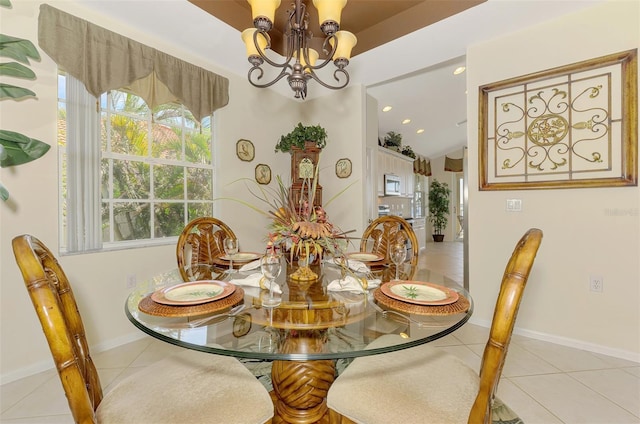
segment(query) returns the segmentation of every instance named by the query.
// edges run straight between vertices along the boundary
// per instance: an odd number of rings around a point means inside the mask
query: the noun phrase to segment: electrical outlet
[[[137,278],[135,274],[128,274],[126,277],[126,287],[127,289],[131,289],[135,288],[137,282]]]
[[[603,277],[598,275],[590,275],[589,284],[590,282],[590,291],[595,292],[603,292]]]

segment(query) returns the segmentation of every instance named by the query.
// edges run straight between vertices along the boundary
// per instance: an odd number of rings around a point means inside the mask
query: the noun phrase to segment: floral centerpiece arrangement
[[[268,228],[268,244],[287,253],[290,263],[298,260],[300,267],[290,278],[301,280],[308,280],[318,278],[308,266],[316,259],[321,260],[325,254],[335,257],[341,257],[346,249],[348,240],[347,234],[353,231],[345,232],[330,222],[323,206],[313,206],[314,202],[315,185],[307,181],[306,188],[297,204],[291,196],[289,188],[285,186],[280,177],[277,178],[278,185],[270,197],[265,189],[262,194],[256,196],[269,205],[268,216],[273,219]]]

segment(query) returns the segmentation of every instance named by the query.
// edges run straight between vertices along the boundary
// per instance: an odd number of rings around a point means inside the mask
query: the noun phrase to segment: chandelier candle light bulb
[[[284,62],[278,63],[266,56],[265,51],[272,48],[268,32],[274,27],[275,12],[280,4],[280,0],[247,0],[251,6],[254,28],[242,31],[242,39],[246,46],[248,59],[252,66],[248,73],[248,80],[254,87],[267,88],[285,77],[295,94],[295,98],[305,99],[307,92],[307,83],[311,78],[324,87],[337,90],[347,86],[350,78],[345,69],[349,62],[352,48],[356,45],[357,39],[352,33],[340,30],[341,13],[348,0],[313,0],[313,4],[318,10],[319,23],[322,31],[326,37],[323,44],[323,52],[325,56],[318,65],[319,54],[308,46],[312,36],[308,28],[309,15],[306,11],[307,5],[304,0],[294,0],[291,6],[293,10],[287,10],[287,19],[283,34],[287,48]],[[324,68],[329,62],[333,62],[336,67],[333,73],[336,85],[324,82],[314,71]],[[262,66],[265,62],[275,68],[280,68],[280,73],[269,82],[259,83],[264,74]]]

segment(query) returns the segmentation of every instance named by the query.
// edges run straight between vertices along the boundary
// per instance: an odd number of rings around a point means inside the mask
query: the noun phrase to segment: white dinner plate
[[[213,280],[196,281],[183,283],[158,290],[151,295],[151,299],[158,303],[169,305],[196,305],[214,301],[224,298],[232,294],[235,290],[236,286],[228,282]]]
[[[232,256],[234,257],[229,257],[229,255],[223,255],[219,258],[225,261],[228,261],[232,259],[235,262],[248,262],[260,258],[261,256],[260,254],[252,252],[239,252]]]
[[[383,256],[373,253],[361,252],[352,252],[354,253],[349,253],[346,255],[348,259],[351,259],[363,262],[370,262],[379,261],[383,259],[384,259]]]
[[[386,295],[390,297],[404,302],[430,306],[451,304],[457,301],[459,297],[457,292],[446,287],[427,282],[409,281],[404,281],[393,281],[386,283],[381,286],[381,291]]]

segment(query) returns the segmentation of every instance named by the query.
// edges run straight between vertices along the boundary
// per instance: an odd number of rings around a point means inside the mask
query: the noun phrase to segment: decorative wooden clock
[[[315,146],[315,142],[307,142],[304,149],[292,147],[291,154],[291,175],[292,185],[290,189],[292,198],[297,207],[301,199],[303,187],[306,195],[308,192],[308,187],[313,185],[315,177],[317,176],[317,169],[319,157],[321,149]],[[318,182],[316,189],[313,206],[322,206],[322,188]]]

